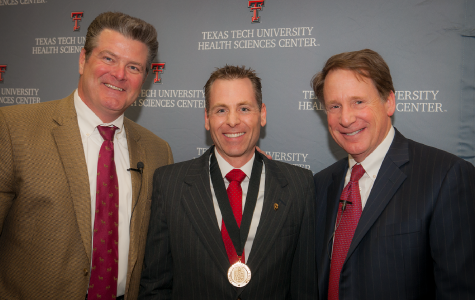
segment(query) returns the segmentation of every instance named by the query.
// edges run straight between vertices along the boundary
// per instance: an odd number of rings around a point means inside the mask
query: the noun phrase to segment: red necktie
[[[339,300],[339,284],[340,274],[358,223],[362,212],[361,199],[358,182],[365,172],[364,168],[360,165],[354,165],[352,171],[350,180],[342,192],[339,200],[348,201],[342,217],[342,209],[343,203],[340,202],[336,221],[337,227],[335,233],[331,263],[329,283],[328,298],[330,300]]]
[[[117,291],[118,263],[118,220],[119,194],[115,163],[114,162],[114,149],[113,138],[117,127],[97,126],[98,130],[104,140],[99,153],[98,166],[97,170],[96,205],[94,226],[92,264],[90,282],[88,292],[88,300],[103,299],[115,299]]]
[[[226,175],[226,179],[230,182],[227,189],[227,193],[234,216],[239,227],[240,227],[242,219],[242,192],[241,183],[246,176],[244,172],[239,169],[233,169]],[[222,235],[227,254],[231,265],[238,261],[238,257],[234,246],[225,226],[224,219],[222,222]],[[241,261],[243,263],[245,263],[245,255],[243,250]]]

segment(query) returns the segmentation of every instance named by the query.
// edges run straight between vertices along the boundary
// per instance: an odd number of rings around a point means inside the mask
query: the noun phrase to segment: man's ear
[[[209,118],[207,110],[205,108],[205,116],[204,114],[205,120],[205,128],[208,132],[210,129]]]
[[[84,71],[84,66],[86,62],[86,50],[83,48],[80,53],[79,60],[79,74],[82,75]]]
[[[395,112],[395,107],[396,109],[395,102],[395,96],[393,92],[394,91],[390,91],[390,93],[387,98],[386,100],[385,107],[386,105],[387,114],[390,118]]]

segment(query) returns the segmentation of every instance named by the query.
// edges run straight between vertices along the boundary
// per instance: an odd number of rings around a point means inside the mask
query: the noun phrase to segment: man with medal
[[[315,191],[311,172],[295,166],[270,160],[256,150],[261,128],[266,125],[266,106],[262,103],[261,82],[253,70],[235,66],[226,66],[213,72],[205,86],[205,127],[210,133],[214,145],[199,158],[158,169],[154,176],[151,213],[139,299],[317,299],[317,286],[315,256]]]

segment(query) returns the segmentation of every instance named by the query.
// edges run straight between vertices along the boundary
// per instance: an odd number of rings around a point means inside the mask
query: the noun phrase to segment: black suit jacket
[[[449,153],[406,139],[396,130],[395,138],[383,162],[359,222],[341,273],[340,282],[340,300],[347,299],[475,299],[475,168],[469,163]],[[348,167],[348,159],[345,158],[315,175],[317,199],[317,260],[320,295],[321,299],[327,299],[330,264],[331,238],[334,231],[339,199]]]
[[[255,238],[247,264],[252,271],[252,278],[248,285],[239,289],[228,283],[227,271],[230,266],[216,218],[210,187],[209,162],[210,149],[202,157],[193,160],[158,169],[154,176],[154,188],[151,209],[151,216],[139,299],[276,299],[316,299],[317,287],[315,262],[314,201],[315,193],[311,172],[298,167],[275,161],[270,161],[264,157],[266,176],[263,208]],[[274,210],[274,203],[278,203],[278,209]]]

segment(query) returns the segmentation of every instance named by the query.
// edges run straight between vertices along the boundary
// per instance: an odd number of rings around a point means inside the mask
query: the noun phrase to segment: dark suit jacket
[[[230,266],[216,218],[210,187],[209,162],[209,149],[204,155],[197,159],[160,168],[155,173],[150,222],[139,299],[257,299],[316,299],[316,274],[314,250],[315,245],[314,224],[314,187],[310,171],[298,167],[264,158],[266,172],[263,210],[247,264],[252,272],[252,277],[247,286],[237,289],[228,282],[227,271]],[[274,211],[274,203],[278,203],[278,209]]]
[[[64,99],[38,104],[12,106],[0,108],[0,299],[84,299],[88,288],[92,241],[91,228],[91,211],[90,190],[86,163],[72,95]],[[152,190],[152,174],[156,168],[173,162],[171,151],[167,143],[144,128],[125,118],[124,123],[127,137],[130,162],[134,168],[140,160],[145,165],[143,176],[136,172],[131,172],[132,180],[133,207],[130,228],[130,243],[126,293],[126,299],[137,299],[150,211],[149,207]]]
[[[396,130],[395,138],[383,162],[359,222],[341,273],[340,282],[340,300],[353,299],[384,299],[475,299],[475,168],[469,163],[449,153],[406,139]],[[347,157],[315,175],[317,195],[317,259],[320,295],[322,299],[327,299],[330,264],[329,253],[332,246],[330,240],[334,230],[339,200],[348,166],[348,160]]]

